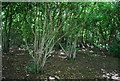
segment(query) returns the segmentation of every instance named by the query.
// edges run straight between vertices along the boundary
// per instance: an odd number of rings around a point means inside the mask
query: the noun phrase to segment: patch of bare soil
[[[3,78],[12,79],[47,79],[45,78],[52,76],[50,77],[54,77],[56,76],[60,78],[61,79],[84,79],[105,78],[110,78],[119,79],[120,67],[119,64],[120,60],[117,58],[116,58],[102,54],[102,52],[99,52],[99,54],[97,54],[92,51],[83,51],[81,49],[77,55],[76,59],[71,60],[66,58],[66,56],[60,51],[51,55],[48,59],[45,66],[45,73],[41,74],[34,74],[26,69],[25,67],[26,67],[31,59],[31,57],[27,52],[23,51],[22,52],[20,51],[12,52],[8,54],[3,54],[2,58],[3,74],[2,73]]]

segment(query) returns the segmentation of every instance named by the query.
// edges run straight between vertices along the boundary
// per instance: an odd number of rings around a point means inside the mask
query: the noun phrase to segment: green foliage
[[[114,43],[109,47],[109,51],[111,55],[116,57],[120,57],[120,43]]]
[[[20,45],[21,50],[22,49],[25,49],[25,45]]]
[[[27,69],[32,72],[35,73],[36,73],[35,69],[33,67],[27,66],[26,65],[26,69]]]
[[[35,74],[40,73],[41,74],[45,72],[46,71],[42,69],[38,72],[36,69],[35,64],[34,62],[31,62],[30,65],[26,65],[25,68],[29,71]]]

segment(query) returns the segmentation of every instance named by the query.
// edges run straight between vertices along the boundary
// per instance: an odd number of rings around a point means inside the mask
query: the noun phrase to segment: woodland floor
[[[31,59],[31,57],[27,52],[20,50],[11,51],[9,54],[3,54],[2,58],[3,72],[2,74],[3,78],[12,79],[46,79],[46,78],[51,76],[52,77],[56,76],[60,78],[61,79],[88,79],[101,78],[99,79],[106,77],[110,77],[110,76],[115,79],[116,77],[120,79],[120,74],[119,76],[120,70],[120,64],[119,66],[120,59],[110,56],[106,56],[107,52],[104,52],[100,51],[96,52],[89,50],[81,49],[77,55],[76,59],[74,60],[69,60],[65,58],[66,56],[61,53],[61,51],[56,52],[49,57],[46,63],[45,68],[45,73],[41,74],[34,74],[26,69],[25,67],[27,66]]]

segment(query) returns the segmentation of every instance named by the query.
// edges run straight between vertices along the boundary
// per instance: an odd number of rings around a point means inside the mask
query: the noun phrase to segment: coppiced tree
[[[119,29],[120,31],[119,23],[120,25],[119,18],[119,3],[113,3],[115,2],[109,3],[99,3],[93,2],[89,3],[79,2],[75,3],[67,2],[43,3],[42,2],[38,3],[3,3],[2,8],[2,46],[3,52],[9,52],[9,48],[15,45],[19,47],[20,47],[25,44],[25,49],[26,47],[33,60],[33,66],[34,72],[38,73],[39,72],[44,68],[45,64],[46,61],[53,49],[58,49],[56,50],[62,49],[68,57],[69,58],[76,58],[77,52],[77,47],[81,48],[86,47],[91,47],[91,46],[100,48],[104,48],[108,49],[113,42],[119,42],[119,38],[120,34]]]

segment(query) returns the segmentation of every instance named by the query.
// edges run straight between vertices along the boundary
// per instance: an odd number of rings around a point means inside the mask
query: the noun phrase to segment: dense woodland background
[[[8,2],[10,3],[5,2],[7,3],[2,3],[2,45],[3,53],[8,53],[12,50],[17,49],[17,48],[27,50],[33,60],[33,67],[32,71],[36,73],[38,73],[42,71],[45,65],[47,58],[49,58],[51,54],[52,53],[56,51],[61,50],[66,54],[67,58],[71,59],[75,59],[77,56],[79,49],[84,48],[89,48],[94,50],[97,51],[99,50],[105,52],[104,54],[107,55],[114,56],[118,58],[120,57],[120,3],[118,2],[101,2],[103,3],[95,2],[79,2],[75,3],[69,2],[42,2],[38,3],[36,2],[16,3],[17,2],[12,3]]]

